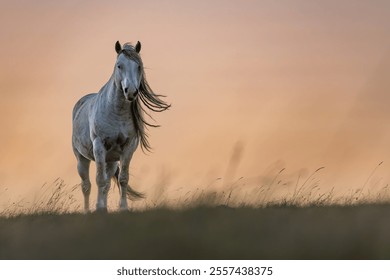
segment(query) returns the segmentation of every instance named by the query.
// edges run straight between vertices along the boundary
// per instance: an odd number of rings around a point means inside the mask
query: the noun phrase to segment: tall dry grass
[[[80,207],[78,199],[76,197],[76,190],[80,190],[78,185],[70,187],[62,179],[58,178],[50,184],[45,183],[35,195],[30,199],[24,197],[16,200],[17,201],[8,201],[4,207],[0,211],[0,216],[10,217],[14,216],[47,213],[51,213],[62,214],[80,211]]]
[[[294,184],[284,177],[285,168],[281,169],[259,185],[246,185],[245,178],[241,177],[231,183],[220,188],[213,187],[216,183],[224,180],[220,177],[204,187],[189,188],[186,190],[181,188],[173,191],[166,188],[157,189],[158,196],[152,195],[139,202],[131,203],[131,211],[141,211],[159,208],[184,209],[202,206],[219,206],[235,208],[244,207],[260,208],[273,207],[298,207],[342,205],[346,206],[364,204],[387,203],[390,199],[388,184],[370,186],[370,180],[382,162],[381,162],[371,172],[361,187],[337,193],[334,187],[330,189],[321,185],[321,173],[325,167],[318,168],[305,177],[298,176]],[[58,178],[49,184],[45,183],[32,199],[22,198],[15,201],[8,201],[0,210],[0,216],[10,217],[22,215],[49,213],[61,214],[77,212],[81,212],[83,205],[80,185],[68,186],[63,179]],[[119,198],[118,190],[112,187],[109,194],[109,211],[116,211]],[[94,205],[94,197],[91,195],[91,205]],[[5,194],[6,190],[2,192],[2,196]]]

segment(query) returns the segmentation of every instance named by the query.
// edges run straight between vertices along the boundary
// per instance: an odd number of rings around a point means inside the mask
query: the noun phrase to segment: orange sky
[[[149,83],[156,92],[166,95],[173,108],[168,112],[153,115],[162,128],[150,131],[154,152],[148,156],[137,151],[131,166],[133,184],[140,190],[156,187],[191,187],[208,185],[220,176],[229,181],[243,176],[254,184],[261,184],[261,179],[285,167],[287,176],[295,178],[324,165],[323,185],[340,188],[361,187],[377,163],[385,161],[374,177],[384,184],[390,181],[390,109],[390,20],[390,2],[384,1],[269,1],[69,1],[3,1],[0,13],[0,34],[2,39],[0,55],[0,129],[0,187],[29,193],[60,176],[70,185],[78,183],[75,160],[71,148],[71,113],[74,103],[84,94],[97,91],[110,77],[115,59],[114,42],[142,41],[142,55]],[[241,149],[239,161],[228,167],[234,146]]]

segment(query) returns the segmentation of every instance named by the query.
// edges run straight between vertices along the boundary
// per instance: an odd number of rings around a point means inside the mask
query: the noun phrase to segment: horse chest
[[[127,120],[119,118],[114,118],[100,118],[100,120],[94,123],[94,127],[92,130],[94,135],[92,138],[98,137],[102,141],[105,151],[106,158],[106,162],[118,161],[123,153],[123,152],[126,147],[136,135],[135,134],[134,126],[131,120],[127,118]]]
[[[129,142],[131,138],[127,137],[120,132],[116,135],[102,139],[104,147],[106,151],[106,160],[107,162],[114,161],[118,161],[126,146]]]

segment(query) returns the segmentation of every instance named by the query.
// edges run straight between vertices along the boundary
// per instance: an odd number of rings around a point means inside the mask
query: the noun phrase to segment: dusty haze
[[[369,187],[385,186],[390,180],[390,78],[390,5],[388,1],[179,1],[82,1],[39,1],[2,1],[0,15],[1,50],[0,55],[0,128],[0,192],[7,188],[7,192],[33,194],[44,183],[61,176],[69,185],[77,184],[76,162],[71,149],[71,110],[76,101],[85,94],[98,91],[110,77],[116,57],[114,46],[116,40],[142,43],[142,55],[149,83],[156,92],[165,95],[172,106],[171,111],[153,115],[162,128],[150,130],[150,139],[155,152],[146,156],[138,149],[131,165],[132,183],[140,190],[168,188],[193,188],[210,185],[219,177],[226,185],[243,176],[248,184],[261,184],[265,177],[270,176],[285,168],[286,180],[295,180],[322,166],[326,167],[320,175],[323,187],[334,187],[340,190],[361,187],[379,162],[385,161],[370,179]]]

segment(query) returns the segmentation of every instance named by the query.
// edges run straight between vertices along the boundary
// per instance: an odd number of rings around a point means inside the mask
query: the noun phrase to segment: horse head
[[[115,45],[115,49],[118,54],[114,72],[114,79],[116,87],[123,93],[126,100],[131,101],[135,100],[138,94],[142,79],[143,75],[143,68],[142,61],[140,57],[139,53],[141,49],[141,43],[138,41],[135,47],[127,43],[122,47],[118,40]]]

